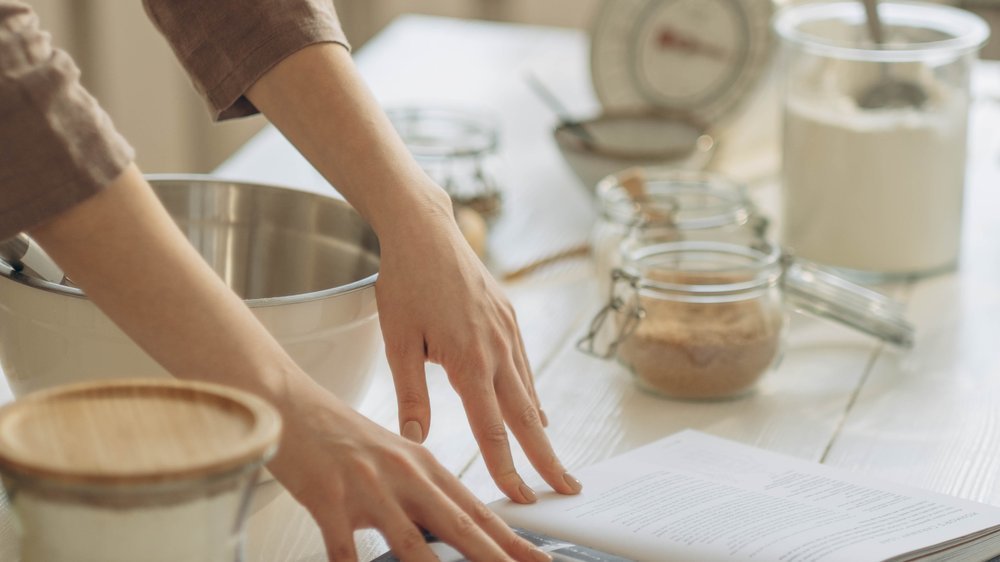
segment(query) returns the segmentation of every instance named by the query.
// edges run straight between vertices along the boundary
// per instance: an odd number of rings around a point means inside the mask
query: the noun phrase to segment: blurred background
[[[70,53],[82,70],[82,80],[110,114],[118,127],[137,149],[139,163],[145,172],[210,172],[266,123],[260,116],[212,124],[205,106],[163,39],[147,19],[140,0],[27,0],[36,10],[44,28],[51,32],[57,45]],[[588,29],[599,0],[334,0],[346,33],[356,50],[360,47],[399,14],[413,13]],[[1000,0],[937,0],[957,3],[998,6]]]

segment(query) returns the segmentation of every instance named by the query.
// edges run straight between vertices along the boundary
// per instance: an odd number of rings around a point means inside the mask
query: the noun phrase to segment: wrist
[[[454,224],[454,212],[451,198],[442,188],[429,180],[420,182],[409,182],[407,188],[382,198],[380,208],[370,214],[369,220],[380,241],[384,244],[398,240],[424,236],[430,227]]]

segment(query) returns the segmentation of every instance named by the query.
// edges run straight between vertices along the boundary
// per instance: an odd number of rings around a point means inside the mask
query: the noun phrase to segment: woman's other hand
[[[426,448],[401,438],[354,412],[318,387],[291,390],[281,448],[268,468],[308,511],[320,526],[329,560],[354,560],[357,555],[352,533],[357,529],[374,528],[379,530],[401,560],[436,561],[436,557],[425,543],[421,527],[460,550],[470,560],[516,560],[530,562],[545,562],[552,558],[517,535],[432,457]]]

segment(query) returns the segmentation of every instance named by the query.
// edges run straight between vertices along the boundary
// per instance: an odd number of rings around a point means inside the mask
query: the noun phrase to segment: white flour
[[[784,193],[783,244],[802,258],[838,267],[890,275],[925,273],[954,267],[958,257],[966,149],[967,96],[957,91],[931,90],[930,110],[900,109],[865,111],[857,108],[848,96],[822,98],[816,91],[792,93],[786,103],[784,133]]]

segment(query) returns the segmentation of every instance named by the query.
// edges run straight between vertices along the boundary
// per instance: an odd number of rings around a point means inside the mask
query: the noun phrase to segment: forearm
[[[30,232],[100,308],[170,373],[183,378],[195,378],[243,388],[279,404],[285,401],[290,377],[298,368],[239,299],[205,263],[175,225],[135,166],[131,166],[104,190]]]
[[[284,59],[253,85],[246,95],[305,156],[361,213],[383,240],[405,230],[411,219],[419,220],[451,213],[450,201],[445,193],[426,176],[414,160],[358,74],[349,53],[340,45],[328,43],[307,47]]]
[[[282,445],[268,468],[319,523],[331,561],[355,557],[353,530],[371,525],[381,530],[392,547],[412,558],[417,548],[422,560],[433,558],[414,522],[461,548],[472,559],[546,560],[551,559],[515,535],[422,448],[405,441],[359,415],[313,383],[292,361],[240,301],[202,260],[173,223],[135,166],[130,167],[104,190],[31,232],[55,260],[124,331],[173,374],[240,387],[271,400],[283,414]]]

